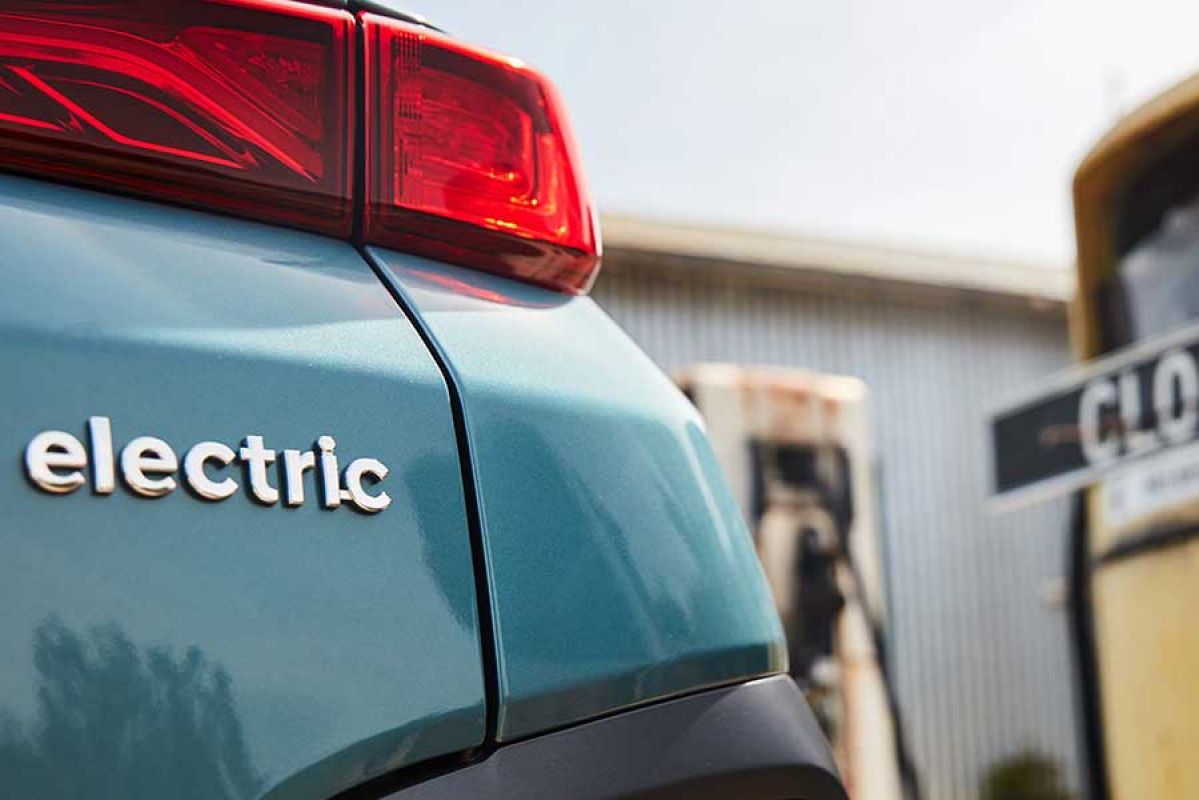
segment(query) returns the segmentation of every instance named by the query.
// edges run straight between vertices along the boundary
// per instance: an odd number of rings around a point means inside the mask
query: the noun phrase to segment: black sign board
[[[1050,496],[1085,486],[1112,469],[1137,458],[1194,441],[1199,433],[1199,326],[1194,326],[1100,359],[1054,377],[1020,399],[1007,403],[989,419],[992,449],[992,493],[999,501]]]

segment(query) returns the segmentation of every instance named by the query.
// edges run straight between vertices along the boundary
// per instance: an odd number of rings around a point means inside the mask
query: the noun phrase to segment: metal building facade
[[[1076,786],[1076,735],[1065,612],[1054,599],[1066,552],[1066,503],[1049,503],[998,515],[985,506],[987,477],[986,412],[1006,394],[1065,366],[1069,358],[1061,287],[1039,291],[992,272],[980,283],[986,265],[954,264],[949,273],[934,263],[919,282],[889,273],[886,265],[847,268],[838,255],[819,252],[802,264],[734,262],[735,254],[679,253],[674,245],[645,249],[642,239],[610,236],[605,269],[593,297],[668,373],[695,362],[723,361],[790,366],[860,377],[868,384],[877,450],[892,626],[891,657],[908,735],[927,800],[975,798],[983,771],[1005,757],[1032,750],[1053,759]],[[887,255],[866,252],[865,261]]]

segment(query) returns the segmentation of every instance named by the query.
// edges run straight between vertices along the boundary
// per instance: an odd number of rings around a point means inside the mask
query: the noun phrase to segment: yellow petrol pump
[[[1199,529],[1199,460],[1193,452],[1195,399],[1188,366],[1163,372],[1163,358],[1189,359],[1187,328],[1199,322],[1199,75],[1132,112],[1096,145],[1077,171],[1074,188],[1078,250],[1078,291],[1070,321],[1076,354],[1081,360],[1141,350],[1148,357],[1161,352],[1156,373],[1140,383],[1172,384],[1167,410],[1163,390],[1147,385],[1136,387],[1147,399],[1136,419],[1125,409],[1119,432],[1123,450],[1144,449],[1140,459],[1119,468],[1085,490],[1086,549],[1097,683],[1095,687],[1109,791],[1114,800],[1199,798]],[[1160,348],[1151,344],[1178,332]],[[1122,390],[1119,371],[1115,382],[1117,396]],[[1164,426],[1177,420],[1176,433]]]
[[[991,418],[994,488],[998,504],[1073,491],[1077,500],[1071,557],[1071,616],[1077,651],[1091,796],[1116,800],[1192,800],[1199,797],[1199,509],[1199,75],[1170,90],[1127,116],[1095,146],[1079,167],[1074,182],[1079,287],[1071,311],[1071,337],[1080,366],[1009,402]]]

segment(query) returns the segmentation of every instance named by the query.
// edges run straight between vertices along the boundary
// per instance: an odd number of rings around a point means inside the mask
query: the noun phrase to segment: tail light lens
[[[51,176],[344,236],[351,231],[350,156],[354,19],[349,13],[282,0],[101,0],[66,2],[16,0],[0,5],[0,167]]]
[[[516,61],[471,48],[421,27],[388,18],[286,0],[0,0],[0,168],[61,179],[348,238],[357,230],[365,241],[502,274],[570,293],[587,291],[598,268],[599,238],[571,132],[555,88],[542,76]],[[358,136],[365,136],[365,185],[355,185],[352,159]],[[357,76],[356,25],[362,26],[365,72]],[[358,80],[365,82],[365,107],[358,116],[353,105]],[[355,220],[355,191],[365,199]]]
[[[600,243],[572,134],[555,89],[545,78],[522,63],[458,43],[427,29],[364,12],[360,16],[365,34],[367,158],[367,196],[364,235],[368,242],[435,257],[574,293],[586,292],[595,277]]]

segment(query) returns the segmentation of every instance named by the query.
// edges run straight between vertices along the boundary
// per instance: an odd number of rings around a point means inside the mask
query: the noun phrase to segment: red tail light
[[[281,0],[107,0],[103,2],[17,2],[0,5],[0,166],[117,189],[337,235],[348,235],[351,228],[349,173],[354,18],[348,13]]]
[[[546,79],[520,62],[471,48],[420,27],[370,14],[362,14],[367,72],[367,194],[365,238],[369,242],[449,260],[570,292],[585,292],[594,279],[599,255],[598,235],[571,132],[556,91]]]
[[[598,234],[568,122],[552,84],[521,63],[462,45],[424,28],[364,12],[357,21],[349,12],[288,0],[10,0],[0,3],[0,167],[224,212],[347,238],[357,227],[365,241],[471,266],[568,292],[586,292],[598,269]],[[357,125],[366,125],[365,186],[354,186],[352,161]],[[366,74],[356,76],[355,24],[362,25]],[[355,80],[365,84],[366,108],[355,118]],[[355,191],[363,197],[361,226],[354,225]]]

